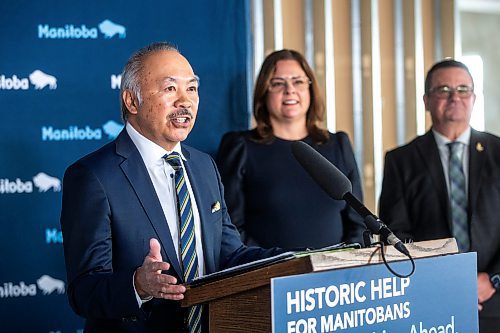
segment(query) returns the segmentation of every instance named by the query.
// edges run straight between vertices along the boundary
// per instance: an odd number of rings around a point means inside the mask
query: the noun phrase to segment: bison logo
[[[40,193],[41,192],[45,192],[52,188],[54,192],[59,192],[61,189],[61,182],[58,178],[50,176],[42,172],[39,173],[33,177],[33,181],[36,187],[38,187]]]
[[[107,39],[111,38],[115,35],[118,34],[119,38],[125,38],[126,36],[126,28],[123,26],[106,19],[98,25],[99,29],[100,29],[101,33],[103,33],[105,38]]]
[[[46,87],[48,85],[50,90],[51,89],[56,89],[57,87],[57,80],[54,76],[50,75],[47,74],[39,70],[35,70],[29,75],[29,79],[31,83],[35,86],[35,89],[42,89]]]
[[[117,137],[120,132],[123,128],[123,125],[120,124],[112,120],[109,120],[102,126],[104,131],[108,136],[108,139],[113,139]]]
[[[64,281],[53,278],[47,275],[42,275],[37,281],[37,285],[44,295],[48,295],[55,291],[59,294],[61,294],[65,292],[65,285]]]

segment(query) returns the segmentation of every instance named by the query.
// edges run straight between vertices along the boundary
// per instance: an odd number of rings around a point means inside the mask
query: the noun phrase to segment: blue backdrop
[[[199,117],[187,143],[211,154],[215,152],[222,134],[231,129],[242,129],[248,127],[247,104],[247,86],[249,71],[249,1],[200,0],[194,1],[118,1],[51,1],[2,0],[0,4],[0,105],[3,120],[0,124],[0,251],[0,332],[79,332],[84,322],[70,310],[66,297],[66,282],[60,225],[61,180],[66,167],[78,158],[112,140],[123,126],[120,119],[119,100],[120,73],[129,55],[139,48],[154,41],[172,41],[188,59],[201,80]]]

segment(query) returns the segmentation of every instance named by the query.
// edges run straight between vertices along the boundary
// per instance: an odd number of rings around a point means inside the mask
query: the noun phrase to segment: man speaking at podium
[[[169,43],[154,43],[134,53],[124,68],[121,87],[122,113],[126,126],[115,141],[84,157],[69,167],[64,175],[61,219],[68,284],[68,295],[70,303],[75,312],[86,319],[85,332],[200,332],[209,330],[204,319],[207,314],[200,305],[181,309],[180,302],[186,289],[183,284],[199,276],[233,266],[278,254],[280,249],[267,250],[243,246],[237,231],[229,220],[219,175],[214,162],[208,155],[180,143],[187,138],[195,122],[199,100],[198,91],[199,81],[188,61]]]
[[[435,64],[428,72],[425,83],[424,103],[432,118],[432,129],[408,144],[387,153],[385,162],[384,177],[380,199],[380,217],[400,239],[419,241],[452,237],[456,238],[460,252],[477,251],[479,317],[480,333],[500,332],[500,281],[500,216],[498,212],[500,203],[500,138],[471,128],[469,123],[475,99],[473,79],[468,69],[463,63],[448,58]]]

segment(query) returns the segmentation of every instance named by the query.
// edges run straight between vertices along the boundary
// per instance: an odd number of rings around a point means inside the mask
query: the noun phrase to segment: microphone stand
[[[413,258],[405,247],[401,247],[400,244],[394,245],[395,249],[408,257],[411,263],[412,267],[410,273],[406,274],[402,274],[398,273],[392,269],[386,259],[385,254],[385,243],[382,239],[384,235],[379,235],[380,240],[375,242],[373,240],[373,231],[378,229],[373,229],[375,226],[375,222],[382,223],[381,221],[377,219],[372,215],[366,215],[364,218],[365,225],[368,227],[363,231],[363,242],[365,248],[372,247],[378,245],[380,246],[381,254],[384,263],[387,268],[391,273],[400,278],[405,278],[410,276],[414,273],[415,269],[415,263]]]
[[[363,232],[362,236],[363,238],[363,244],[365,248],[372,247],[374,243],[373,240],[373,234],[369,229],[365,229]]]

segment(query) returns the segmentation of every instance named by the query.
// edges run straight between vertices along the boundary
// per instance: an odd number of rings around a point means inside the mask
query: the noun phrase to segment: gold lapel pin
[[[217,201],[213,204],[212,204],[211,208],[211,212],[213,213],[219,211],[221,208],[220,203],[221,202]]]
[[[483,146],[479,141],[476,145],[476,149],[479,153],[480,152],[484,151],[484,147]]]

